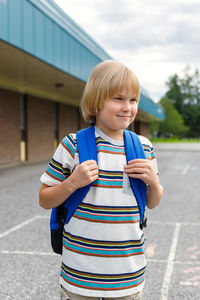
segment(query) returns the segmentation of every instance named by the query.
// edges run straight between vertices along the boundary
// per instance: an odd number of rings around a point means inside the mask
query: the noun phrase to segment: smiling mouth
[[[127,118],[132,117],[130,116],[124,115],[126,116],[122,115],[117,115],[118,117],[123,118]]]

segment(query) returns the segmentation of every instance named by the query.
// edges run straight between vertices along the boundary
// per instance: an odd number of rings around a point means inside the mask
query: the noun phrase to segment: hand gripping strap
[[[76,135],[79,154],[79,158],[80,162],[81,163],[87,160],[92,159],[97,161],[97,156],[96,143],[94,127],[92,125],[91,127],[78,131]],[[71,196],[67,198],[64,204],[65,210],[66,220],[67,224],[70,220],[76,209],[88,192],[91,186],[91,184],[88,185],[81,188],[80,188],[74,192]],[[58,213],[59,207],[57,207],[52,209],[50,222],[50,226],[52,230],[57,230],[59,226]]]
[[[124,137],[126,152],[127,164],[130,160],[138,158],[146,159],[146,157],[142,146],[138,136],[133,132],[125,130],[124,131]],[[144,215],[144,212],[146,204],[146,184],[140,179],[134,178],[128,178],[130,179],[130,183],[136,199],[137,201],[140,213],[140,224],[142,223]]]
[[[89,128],[78,131],[76,135],[79,155],[79,159],[80,163],[84,162],[84,161],[92,159],[96,161],[97,163],[97,156],[96,143],[94,127],[93,126],[89,127]],[[73,215],[78,206],[82,201],[87,194],[92,184],[92,183],[88,185],[80,188],[74,192],[71,196],[66,199],[65,203],[65,207],[67,211],[66,223],[68,223]]]

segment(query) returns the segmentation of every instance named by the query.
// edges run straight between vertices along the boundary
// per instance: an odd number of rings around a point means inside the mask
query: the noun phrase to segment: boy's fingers
[[[98,170],[98,167],[96,161],[92,160],[87,160],[89,161],[86,161],[80,164],[83,166],[86,168],[87,168],[88,171],[97,170]]]
[[[128,165],[134,163],[141,163],[146,161],[146,159],[132,159],[134,160],[130,160],[128,163]]]
[[[136,168],[128,170],[127,169],[127,173],[134,174],[140,174],[144,173],[144,169],[142,168]]]
[[[125,166],[125,170],[129,170],[137,168],[145,168],[147,165],[143,163],[134,163],[136,164],[127,165]]]
[[[88,166],[94,164],[98,165],[97,164],[95,160],[88,160],[82,163]]]
[[[98,175],[98,169],[96,170],[97,169],[90,171],[90,174],[93,176]]]

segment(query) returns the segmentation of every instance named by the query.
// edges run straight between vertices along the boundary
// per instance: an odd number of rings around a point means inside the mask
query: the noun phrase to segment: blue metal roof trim
[[[147,96],[142,93],[141,92],[139,104],[139,109],[140,109],[148,113],[161,120],[164,120],[165,118],[165,113],[163,108],[154,102]]]
[[[108,55],[103,48],[100,47],[82,28],[76,23],[52,0],[26,0],[33,4],[37,7],[47,15],[56,23],[66,31],[69,33],[77,40],[82,44],[83,44],[88,48],[100,58],[103,60],[107,59],[111,59],[111,56]]]
[[[67,15],[62,10],[53,0],[0,0],[0,39],[1,39],[51,65],[83,81],[87,81],[89,75],[92,69],[100,62],[107,59],[112,59],[90,36]],[[139,108],[163,120],[164,118],[164,111],[148,97],[145,91],[141,88],[141,99],[139,103]]]
[[[92,69],[101,61],[107,59],[112,59],[109,55],[72,20],[51,0],[0,0],[0,39],[1,39],[47,63],[73,76],[82,81],[86,81]]]

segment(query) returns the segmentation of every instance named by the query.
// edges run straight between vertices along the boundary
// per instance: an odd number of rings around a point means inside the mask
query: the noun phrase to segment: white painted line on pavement
[[[13,251],[7,250],[0,250],[0,256],[1,254],[8,255],[33,255],[40,256],[57,256],[59,255],[53,252],[47,252],[29,251],[21,251],[17,250]],[[185,265],[189,264],[190,265],[194,265],[192,266],[200,265],[200,261],[196,261],[192,260],[193,261],[174,261],[174,264],[178,264]],[[168,262],[167,260],[157,259],[147,259],[147,262],[150,263],[163,263],[167,264]]]
[[[36,215],[36,216],[18,225],[17,225],[14,227],[0,234],[0,238],[1,238],[19,229],[40,218],[41,219],[49,219],[50,221],[50,216],[44,215]]]
[[[166,269],[162,286],[160,300],[166,300],[168,299],[168,295],[170,283],[174,265],[174,259],[175,257],[178,240],[181,224],[182,223],[176,223],[172,241],[172,245],[171,245]]]
[[[195,260],[187,261],[175,261],[174,259],[173,263],[176,264],[182,264],[180,265],[189,264],[196,265],[200,265],[200,261]],[[168,262],[167,260],[157,259],[148,259],[147,257],[147,262],[150,263],[168,263]]]
[[[50,214],[49,216],[47,215],[37,215],[37,218],[49,219],[50,221]]]
[[[0,254],[10,254],[14,255],[12,254],[16,255],[14,254],[23,255],[31,255],[46,256],[58,256],[58,254],[51,252],[46,252],[30,251],[16,251],[18,250],[14,251],[6,250],[2,250],[1,249]]]
[[[21,223],[21,224],[18,225],[13,227],[14,228],[11,228],[8,230],[0,234],[0,238],[4,237],[13,232],[19,229],[20,229],[25,226],[39,218],[40,217],[36,216],[26,221]]]
[[[182,173],[184,176],[186,174],[190,166],[190,164],[187,164],[183,170]]]
[[[173,221],[148,221],[148,224],[156,224],[163,225],[161,224],[173,225],[173,226],[177,224],[177,222]],[[181,225],[186,226],[190,225],[195,226],[200,226],[200,222],[179,222]]]

